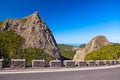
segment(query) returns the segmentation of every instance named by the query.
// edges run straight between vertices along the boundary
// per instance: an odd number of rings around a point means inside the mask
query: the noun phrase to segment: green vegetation
[[[37,48],[28,48],[24,50],[24,56],[27,62],[27,65],[31,65],[32,62],[30,62],[34,59],[36,59],[45,60],[45,61],[47,65],[50,61],[51,60],[55,59],[53,58],[44,52],[45,51]]]
[[[22,54],[22,45],[25,40],[23,40],[25,39],[15,33],[14,31],[4,31],[6,32],[1,32],[0,35],[0,58],[3,58],[5,61],[7,65],[9,63],[11,58],[22,58],[23,57]]]
[[[82,48],[85,48],[86,44],[82,44],[78,47]]]
[[[0,28],[3,24],[3,21],[0,21]]]
[[[23,49],[22,46],[25,41],[25,39],[18,35],[13,31],[4,31],[6,32],[1,32],[0,35],[0,58],[4,59],[5,60],[5,64],[3,65],[8,66],[10,66],[10,60],[13,59],[26,59],[27,61],[27,65],[31,65],[32,58],[33,59],[44,59],[46,61],[47,65],[49,61],[53,59],[55,59],[49,56],[49,55],[44,52],[44,50],[39,49],[35,48],[31,48]]]
[[[23,18],[22,21],[24,23],[28,22],[27,21],[27,18]]]
[[[58,46],[61,52],[61,55],[66,59],[71,59],[69,60],[73,59],[74,55],[75,55],[75,51],[73,51],[73,46],[69,45],[62,44],[58,44]]]
[[[106,60],[119,59],[120,57],[120,44],[116,44],[118,43],[114,44],[108,45],[102,47],[99,49],[95,51],[93,51],[89,53],[86,55],[85,60]]]

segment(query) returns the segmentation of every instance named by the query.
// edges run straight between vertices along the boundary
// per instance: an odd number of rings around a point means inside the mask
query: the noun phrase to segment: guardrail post
[[[66,68],[69,68],[76,67],[75,62],[76,61],[70,60],[64,60],[64,64]]]
[[[2,69],[3,65],[3,59],[0,59],[0,69]]]
[[[50,67],[53,68],[58,68],[62,67],[61,61],[59,60],[51,60],[49,63]]]
[[[25,68],[26,67],[26,63],[25,59],[11,59],[11,68],[14,69],[18,69]]]
[[[45,60],[32,60],[32,68],[44,68],[45,66]]]

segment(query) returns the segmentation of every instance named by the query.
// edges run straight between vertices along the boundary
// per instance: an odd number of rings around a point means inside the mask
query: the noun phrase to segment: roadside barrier
[[[45,66],[45,60],[32,60],[32,68],[44,68]]]
[[[12,69],[16,69],[25,68],[26,67],[26,63],[25,59],[11,59],[11,67]]]
[[[82,60],[79,60],[77,61],[78,65],[77,63],[78,67],[87,67],[88,66],[86,61]]]
[[[92,67],[97,66],[96,63],[96,61],[91,60],[87,60],[89,61],[86,61],[88,67]]]
[[[72,60],[64,60],[64,66],[67,68],[71,68],[76,67],[75,62]]]
[[[0,59],[0,69],[2,69],[3,65],[3,59]]]
[[[59,60],[51,60],[49,63],[50,67],[53,68],[58,68],[62,67],[61,61]]]
[[[73,60],[64,60],[63,64],[62,66],[62,62],[59,60],[51,60],[49,63],[49,67],[52,68],[59,68],[63,67],[67,68],[82,67],[95,67],[99,66],[97,67],[102,66],[107,66],[116,65],[120,65],[120,59],[116,60],[89,60],[83,61],[85,60],[78,60],[77,62],[77,66]],[[11,64],[10,68],[13,69],[22,69],[26,68],[26,60],[24,59],[11,59]],[[45,64],[46,66],[45,61],[45,60],[32,60],[32,68],[45,68]],[[2,59],[0,59],[0,69],[5,68],[3,66],[4,60]]]

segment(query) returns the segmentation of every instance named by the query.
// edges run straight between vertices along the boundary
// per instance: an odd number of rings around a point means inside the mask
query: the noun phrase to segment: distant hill
[[[107,39],[105,36],[97,36],[93,38],[88,44],[84,44],[79,47],[82,47],[82,49],[76,51],[76,55],[75,53],[73,60],[77,62],[77,60],[84,60],[85,56],[91,52],[97,50],[103,46],[110,44],[111,44]]]
[[[82,44],[78,46],[81,48],[86,48],[84,47],[88,44]]]
[[[97,50],[91,52],[86,55],[85,60],[110,60],[115,59],[113,60],[118,59],[120,58],[120,44],[110,44],[112,45],[108,45],[104,46]]]

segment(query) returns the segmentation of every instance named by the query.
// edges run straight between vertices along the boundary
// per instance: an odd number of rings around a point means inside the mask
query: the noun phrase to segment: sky
[[[9,18],[13,18],[14,19],[18,18],[22,18],[35,12],[36,11],[38,11],[40,16],[52,31],[57,43],[74,44],[78,44],[87,43],[94,37],[99,35],[103,35],[107,37],[110,42],[119,43],[120,43],[120,4],[120,0],[1,0],[0,3],[0,21],[3,21]]]

